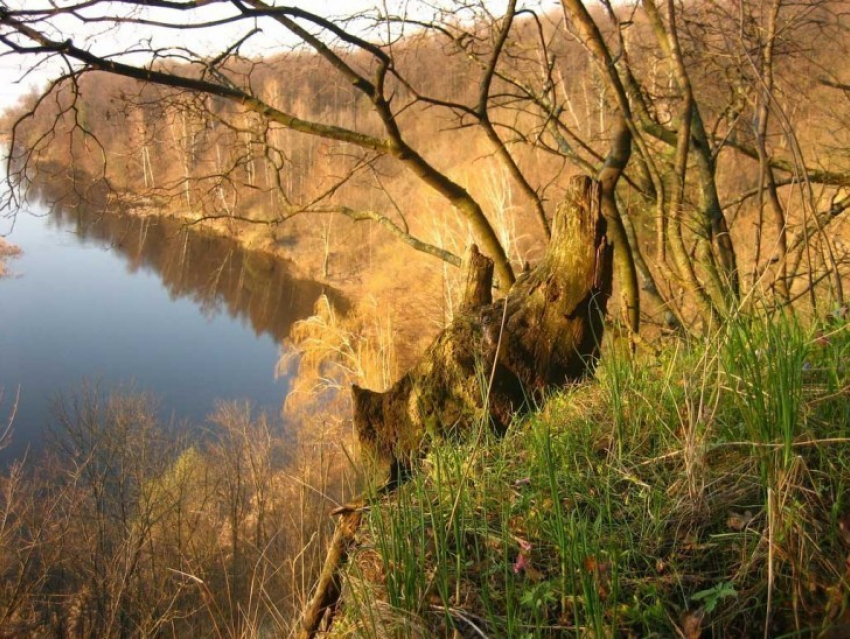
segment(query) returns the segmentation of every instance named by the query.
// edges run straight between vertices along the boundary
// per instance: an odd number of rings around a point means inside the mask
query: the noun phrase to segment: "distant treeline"
[[[5,114],[5,128],[14,128],[13,162],[29,180],[36,174],[65,185],[68,194],[139,213],[167,211],[238,230],[247,244],[302,254],[310,267],[324,275],[359,272],[369,266],[399,270],[415,257],[394,238],[407,233],[458,257],[474,235],[468,221],[451,213],[451,205],[391,157],[353,145],[293,131],[222,98],[148,84],[93,71],[57,86],[47,98],[32,96]],[[695,3],[681,7],[677,35],[706,140],[693,139],[681,206],[676,204],[675,140],[681,102],[676,69],[657,39],[657,25],[643,8],[592,11],[632,102],[634,126],[642,131],[641,157],[632,160],[618,194],[630,247],[647,291],[655,280],[670,280],[663,297],[670,305],[683,274],[672,278],[662,267],[670,206],[725,218],[735,244],[740,280],[754,284],[776,259],[774,248],[782,231],[783,242],[816,241],[808,230],[817,211],[829,224],[845,210],[850,171],[850,111],[840,49],[848,43],[843,1],[779,5],[771,23],[772,7]],[[499,23],[413,30],[390,50],[394,72],[388,76],[396,122],[404,137],[427,160],[476,197],[515,268],[538,256],[547,237],[535,217],[538,203],[550,218],[571,173],[597,173],[604,163],[618,102],[574,23],[565,25],[562,14],[540,14],[533,20],[518,14],[489,91],[488,115],[504,146],[494,146],[474,116],[479,106],[479,81]],[[319,55],[299,49],[262,59],[233,58],[214,72],[299,118],[381,137],[381,125],[371,102]],[[376,60],[357,49],[343,52],[347,64],[367,77]],[[699,251],[702,220],[684,221],[684,251]],[[532,198],[499,157],[505,148],[512,156],[534,193]],[[198,64],[160,68],[194,78],[214,71]],[[836,227],[833,259],[844,260],[843,231]],[[713,229],[721,246],[714,249],[722,258],[725,230]],[[721,209],[708,202],[716,185]],[[831,217],[829,207],[837,201],[843,204]]]

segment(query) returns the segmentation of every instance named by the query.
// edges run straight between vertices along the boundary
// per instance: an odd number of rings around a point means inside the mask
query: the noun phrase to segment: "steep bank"
[[[504,439],[493,438],[486,427],[470,441],[435,446],[416,473],[393,495],[373,499],[362,512],[362,522],[344,574],[342,602],[331,630],[333,636],[487,637],[554,636],[791,636],[845,637],[850,629],[850,586],[846,561],[850,559],[850,503],[846,489],[850,482],[850,338],[845,309],[807,328],[785,320],[736,324],[701,342],[669,341],[657,355],[632,360],[609,349],[595,381],[573,387],[551,398],[539,413],[512,425]]]

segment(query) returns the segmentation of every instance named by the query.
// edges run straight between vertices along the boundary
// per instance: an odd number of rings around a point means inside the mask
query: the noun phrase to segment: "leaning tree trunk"
[[[493,303],[491,294],[493,263],[473,248],[467,258],[467,285],[458,316],[436,339],[416,366],[384,394],[354,387],[355,423],[363,447],[391,469],[391,481],[420,453],[431,436],[461,435],[481,419],[488,419],[499,432],[505,430],[512,418],[552,389],[584,378],[594,370],[603,333],[603,319],[611,290],[612,252],[606,236],[606,222],[600,206],[600,184],[587,177],[573,177],[567,193],[554,218],[552,238],[546,255],[534,269],[522,275],[503,299]]]

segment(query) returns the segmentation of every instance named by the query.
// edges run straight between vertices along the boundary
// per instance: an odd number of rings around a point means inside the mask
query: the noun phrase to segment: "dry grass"
[[[327,511],[350,497],[347,475],[348,463],[331,434],[322,446],[321,424],[316,424],[309,440],[293,440],[277,422],[238,403],[221,404],[211,417],[208,432],[191,440],[155,418],[156,407],[148,397],[130,394],[106,394],[90,390],[64,400],[57,408],[57,437],[45,458],[32,457],[0,473],[0,636],[71,634],[82,636],[191,636],[232,637],[287,636],[307,599],[324,552],[328,527]]]

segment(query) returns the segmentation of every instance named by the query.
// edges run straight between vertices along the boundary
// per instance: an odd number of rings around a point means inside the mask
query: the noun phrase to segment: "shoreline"
[[[177,224],[193,233],[232,241],[245,251],[255,252],[286,263],[293,277],[310,280],[332,289],[351,300],[363,293],[363,279],[346,272],[322,274],[322,260],[314,245],[315,238],[304,236],[294,241],[290,237],[282,240],[274,231],[277,225],[251,222],[237,216],[209,215],[181,208],[170,208],[167,203],[136,197],[131,194],[123,194],[115,197],[102,208],[105,214],[138,219],[157,220]]]
[[[315,246],[318,238],[305,235],[293,242],[291,238],[283,240],[275,231],[276,225],[250,222],[238,217],[206,216],[196,211],[168,207],[166,203],[122,193],[103,207],[106,214],[143,219],[157,219],[177,223],[197,233],[228,239],[247,251],[254,251],[287,263],[293,276],[308,279],[333,289],[351,303],[342,313],[362,316],[371,324],[375,319],[375,307],[382,307],[381,317],[392,316],[397,344],[405,346],[400,353],[400,370],[405,370],[414,364],[418,356],[436,335],[438,327],[424,317],[424,300],[431,294],[442,295],[442,275],[436,268],[428,274],[422,270],[432,258],[400,246],[391,239],[374,247],[375,263],[379,264],[395,255],[399,249],[411,251],[406,267],[393,270],[394,277],[389,279],[361,264],[334,269],[332,273],[323,273],[321,248]],[[335,261],[345,249],[340,247],[331,251]],[[418,262],[418,267],[411,267],[412,262]],[[358,223],[350,223],[350,229]]]

